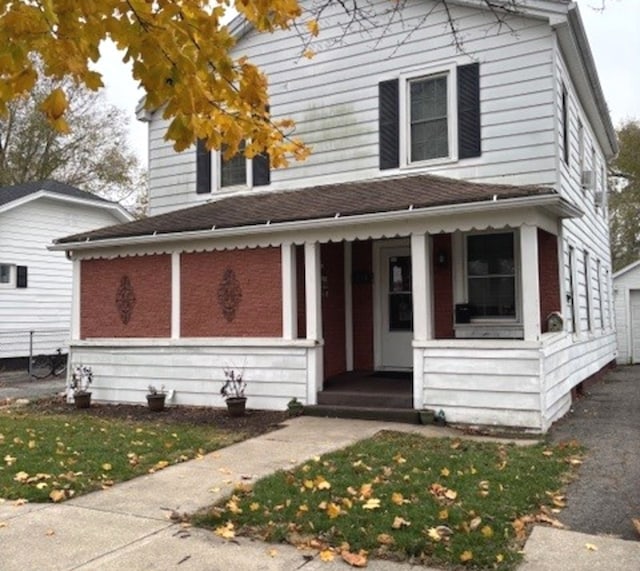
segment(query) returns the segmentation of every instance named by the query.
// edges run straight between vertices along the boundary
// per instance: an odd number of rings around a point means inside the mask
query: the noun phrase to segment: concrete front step
[[[411,394],[370,393],[343,391],[321,391],[317,393],[317,401],[319,405],[342,406],[360,408],[386,408],[411,409],[413,405],[413,399]]]
[[[367,420],[377,420],[391,422],[399,422],[411,424],[420,424],[420,418],[419,414],[416,410],[409,408],[367,407],[340,406],[338,405],[313,405],[304,407],[304,415],[310,416],[336,418],[345,418]]]

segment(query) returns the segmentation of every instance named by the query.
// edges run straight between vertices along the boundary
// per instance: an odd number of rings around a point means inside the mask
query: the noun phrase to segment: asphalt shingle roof
[[[70,197],[91,200],[104,203],[111,202],[96,195],[79,189],[70,185],[51,180],[27,182],[12,186],[0,187],[0,206],[13,202],[31,194],[44,190],[50,192]]]
[[[249,227],[263,224],[332,218],[338,215],[343,218],[358,215],[388,212],[399,212],[404,210],[485,201],[489,200],[548,195],[557,195],[556,191],[550,188],[537,186],[520,186],[476,183],[429,175],[414,175],[311,187],[298,190],[258,193],[224,198],[199,205],[123,224],[116,225],[59,239],[58,243],[68,243],[88,240],[93,241],[151,235],[157,235],[225,228]]]

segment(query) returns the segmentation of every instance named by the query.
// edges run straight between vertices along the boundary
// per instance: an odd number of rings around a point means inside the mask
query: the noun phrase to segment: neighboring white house
[[[605,173],[606,161],[617,153],[616,139],[576,3],[563,0],[523,1],[520,13],[501,14],[507,24],[496,26],[494,8],[482,0],[408,0],[397,5],[402,17],[386,19],[368,35],[345,27],[345,14],[336,2],[324,12],[320,36],[307,46],[317,54],[311,61],[301,56],[301,41],[295,30],[259,34],[239,16],[229,27],[237,39],[234,54],[246,55],[263,69],[269,80],[272,115],[296,120],[296,134],[313,148],[309,161],[274,171],[265,158],[223,160],[201,146],[177,154],[165,138],[168,123],[159,111],[139,114],[149,123],[150,219],[60,239],[54,248],[68,251],[76,266],[72,358],[95,368],[94,399],[142,402],[148,383],[162,383],[175,391],[175,404],[223,404],[218,392],[225,367],[244,368],[251,407],[282,409],[293,396],[306,404],[316,404],[327,380],[350,371],[405,371],[413,378],[409,401],[414,409],[441,408],[452,422],[507,425],[543,432],[571,406],[571,390],[612,363],[616,354],[611,304],[611,271]],[[464,51],[457,50],[450,36],[448,9],[464,42]],[[389,10],[388,0],[373,0],[365,10]]]
[[[615,318],[618,350],[617,363],[625,365],[630,364],[640,363],[640,261],[636,261],[621,269],[613,275]]]
[[[84,231],[107,225],[131,221],[132,217],[119,205],[65,184],[51,181],[25,183],[14,186],[0,188],[0,360],[28,356],[30,334],[33,330],[34,352],[53,353],[59,347],[66,349],[68,344],[71,307],[72,265],[63,252],[52,252],[47,249],[52,240],[71,231]]]

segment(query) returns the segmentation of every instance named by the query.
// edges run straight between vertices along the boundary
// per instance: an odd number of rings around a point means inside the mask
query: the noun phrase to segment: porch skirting
[[[615,333],[610,331],[596,337],[576,337],[569,333],[545,333],[540,342],[513,340],[441,340],[414,342],[414,407],[444,410],[448,422],[475,425],[512,427],[533,432],[544,432],[570,409],[572,389],[608,365],[615,356]],[[168,405],[224,406],[220,392],[226,368],[241,372],[247,383],[248,407],[260,409],[283,410],[293,397],[305,404],[315,404],[317,392],[323,388],[317,382],[323,347],[313,341],[258,338],[191,338],[187,339],[102,339],[72,342],[70,348],[70,368],[79,364],[92,366],[94,376],[92,391],[96,401],[144,404],[148,385],[163,386],[169,393]]]

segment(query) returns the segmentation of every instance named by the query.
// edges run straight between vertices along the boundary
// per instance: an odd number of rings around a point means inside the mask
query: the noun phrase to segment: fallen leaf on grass
[[[402,505],[405,501],[403,495],[400,493],[394,492],[391,497],[391,501],[395,504],[398,505]]]
[[[384,534],[378,534],[377,539],[378,543],[382,544],[383,545],[391,545],[395,543],[394,539],[391,535],[382,533]]]
[[[163,460],[158,462],[153,466],[153,467],[149,469],[149,473],[153,473],[157,471],[161,470],[165,468],[169,465],[168,461]]]
[[[394,529],[400,529],[404,527],[407,527],[411,525],[411,522],[406,520],[402,517],[396,516],[393,522],[391,527]]]
[[[468,550],[465,550],[460,556],[460,561],[464,563],[471,561],[473,559],[473,555],[472,551]]]
[[[101,466],[104,471],[111,471],[112,469],[112,465],[109,463],[103,463],[102,466]]]
[[[353,567],[363,568],[367,566],[367,559],[365,551],[362,550],[358,553],[352,553],[348,551],[342,551],[341,554],[342,559],[348,564]]]
[[[49,498],[55,503],[57,503],[64,500],[66,495],[64,490],[60,490],[59,489],[55,490],[52,490],[49,495]]]
[[[372,498],[371,497],[368,501],[363,504],[362,508],[367,510],[371,510],[380,508],[380,499]]]

